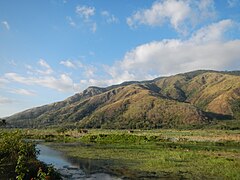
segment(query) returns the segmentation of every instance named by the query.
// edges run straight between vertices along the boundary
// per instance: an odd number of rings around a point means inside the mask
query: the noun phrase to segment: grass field
[[[62,133],[57,133],[53,130],[46,130],[42,131],[38,130],[27,132],[30,137],[46,137],[48,141],[55,140],[48,144],[58,150],[65,152],[69,156],[80,159],[90,159],[94,161],[99,161],[108,162],[103,165],[109,172],[119,176],[126,177],[132,179],[154,179],[163,178],[180,179],[184,178],[191,179],[240,179],[240,130],[208,130],[203,130],[141,130],[137,130],[129,132],[126,130],[89,130],[88,133],[79,133],[75,130],[69,131]],[[51,135],[49,140],[49,134]]]
[[[19,158],[19,150],[13,151],[14,143],[22,147],[20,139],[24,138],[37,139],[44,139],[48,145],[58,150],[64,152],[67,156],[81,161],[85,169],[91,169],[88,162],[101,167],[108,173],[113,174],[120,177],[124,177],[130,179],[157,179],[161,178],[180,179],[240,179],[240,130],[218,130],[214,129],[186,130],[165,129],[159,130],[136,130],[132,131],[124,130],[113,130],[91,129],[84,133],[77,130],[62,130],[50,128],[52,129],[23,129],[17,133],[13,130],[5,130],[1,131],[1,142],[0,151],[1,157],[5,156],[8,152],[16,152],[13,158],[15,162],[14,166],[15,167]],[[3,172],[6,168],[6,162],[3,157],[0,163],[0,170]],[[16,174],[14,167],[12,173]],[[25,163],[28,164],[27,160]]]

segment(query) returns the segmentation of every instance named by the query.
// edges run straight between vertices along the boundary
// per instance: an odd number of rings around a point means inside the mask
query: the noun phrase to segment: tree
[[[5,119],[1,119],[0,124],[0,126],[6,126],[6,124],[7,124]]]

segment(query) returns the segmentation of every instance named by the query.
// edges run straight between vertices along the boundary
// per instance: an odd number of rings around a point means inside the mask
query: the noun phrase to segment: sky
[[[132,80],[149,80],[158,77],[201,69],[224,70],[240,70],[240,0],[132,0],[34,0],[0,0],[0,117],[5,117],[30,108],[63,100],[70,96],[80,92],[90,86],[98,86],[103,87]]]

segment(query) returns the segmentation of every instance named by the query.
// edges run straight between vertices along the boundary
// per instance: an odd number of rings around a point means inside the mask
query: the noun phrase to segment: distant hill
[[[240,71],[223,71],[225,72],[203,70],[199,70],[167,77],[162,77],[149,81],[138,82],[136,81],[123,83],[119,85],[114,85],[106,88],[94,87],[90,87],[85,90],[70,97],[63,101],[27,110],[6,118],[8,122],[20,127],[42,127],[51,125],[68,124],[73,124],[86,128],[142,128],[147,129],[152,128],[175,127],[190,125],[199,125],[208,123],[212,118],[223,119],[240,118]]]

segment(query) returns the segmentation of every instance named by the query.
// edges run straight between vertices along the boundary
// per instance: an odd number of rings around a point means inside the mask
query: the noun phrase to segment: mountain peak
[[[158,78],[151,81],[144,81],[140,82],[136,81],[125,82],[121,84],[111,86],[104,88],[93,86],[89,87],[83,91],[72,96],[63,101],[35,108],[19,113],[7,118],[8,121],[18,126],[31,127],[53,125],[64,123],[76,123],[80,126],[88,128],[149,128],[172,127],[177,127],[181,125],[206,123],[212,118],[230,118],[240,116],[240,93],[240,71],[229,72],[225,72],[202,70],[179,74],[173,76]]]

